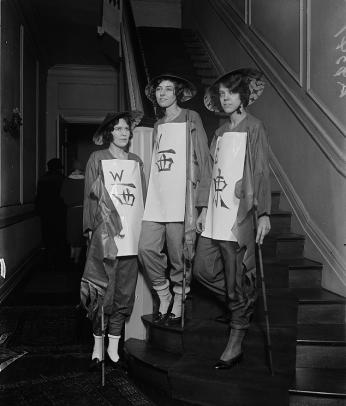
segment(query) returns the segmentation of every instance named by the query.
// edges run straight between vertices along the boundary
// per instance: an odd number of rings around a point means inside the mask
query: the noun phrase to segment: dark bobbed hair
[[[174,86],[174,92],[176,96],[178,106],[181,103],[184,95],[184,91],[185,87],[184,84],[168,76],[166,77],[165,78],[164,76],[159,78],[153,82],[153,86],[151,88],[151,92],[150,97],[153,102],[153,105],[156,111],[156,115],[160,118],[164,116],[165,110],[165,108],[163,108],[157,103],[156,96],[156,88],[164,81],[170,81]]]
[[[250,92],[249,86],[247,82],[243,77],[239,75],[235,75],[225,79],[216,83],[212,86],[211,91],[214,103],[220,111],[223,111],[220,101],[219,93],[219,89],[221,84],[228,88],[230,92],[239,94],[240,100],[245,109],[249,104]]]
[[[120,119],[124,119],[128,125],[129,127],[130,132],[129,143],[133,136],[132,126],[132,122],[129,116],[130,115],[125,114],[122,116],[120,116],[111,121],[105,128],[102,133],[103,143],[104,146],[108,148],[110,144],[113,140],[113,136],[112,131],[113,131],[115,126],[118,124]]]

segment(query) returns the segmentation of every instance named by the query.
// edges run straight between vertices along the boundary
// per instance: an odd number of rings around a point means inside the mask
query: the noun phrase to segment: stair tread
[[[222,405],[222,406],[229,405],[230,399],[233,399],[232,404],[245,405],[268,405],[288,404],[288,391],[292,377],[287,370],[287,374],[277,373],[273,376],[269,373],[267,365],[262,361],[255,369],[248,364],[249,360],[246,355],[241,363],[234,368],[227,370],[220,371],[213,368],[216,359],[210,359],[190,353],[184,355],[169,372],[169,377],[172,388],[173,396],[178,399],[190,401],[194,404],[213,405],[213,406]]]
[[[274,239],[284,241],[303,240],[305,239],[305,236],[303,234],[299,234],[291,232],[288,232],[284,233],[278,233],[271,235],[269,235],[265,238],[270,239]]]
[[[324,395],[330,395],[346,397],[346,370],[318,368],[296,368],[296,373],[294,381],[289,391],[292,393],[304,393]]]
[[[272,258],[264,258],[263,260],[264,264],[282,266],[287,266],[289,270],[294,270],[315,269],[322,269],[323,265],[321,263],[304,257],[300,258],[284,259],[278,259],[274,257]]]
[[[341,304],[346,303],[346,299],[341,296],[328,291],[322,288],[291,288],[291,292],[296,295],[300,303],[313,304],[313,303],[317,304],[322,303],[339,303]]]
[[[291,216],[292,214],[292,212],[290,211],[288,211],[277,209],[273,210],[272,210],[270,215],[271,217],[276,216]]]
[[[152,346],[147,342],[143,340],[133,338],[129,338],[125,343],[125,347],[126,351],[136,358],[145,363],[151,366],[161,370],[166,371],[174,365],[182,356],[165,351],[161,350]]]
[[[298,326],[297,338],[297,342],[301,344],[327,344],[346,345],[346,325],[344,324],[302,324]]]
[[[289,262],[289,269],[307,269],[315,268],[322,269],[323,265],[320,262],[308,259],[309,258],[300,258],[298,259],[286,260],[282,260],[282,262]]]

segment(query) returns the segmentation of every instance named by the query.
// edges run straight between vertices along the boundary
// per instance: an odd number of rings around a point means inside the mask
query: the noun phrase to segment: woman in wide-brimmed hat
[[[206,108],[214,112],[226,114],[229,120],[217,129],[211,145],[211,153],[214,158],[213,179],[210,189],[210,197],[208,209],[203,209],[197,221],[197,230],[203,233],[198,243],[194,266],[194,275],[204,285],[220,298],[226,298],[231,328],[228,343],[215,368],[220,369],[229,369],[242,359],[242,342],[249,325],[253,313],[256,296],[256,283],[255,242],[261,244],[270,227],[271,194],[269,176],[268,151],[268,139],[263,123],[248,112],[247,107],[259,98],[264,88],[263,74],[252,67],[232,71],[220,77],[206,91],[204,100]],[[253,233],[253,212],[255,205],[258,213],[258,229],[255,240]]]
[[[145,181],[142,161],[138,156],[128,151],[129,144],[132,137],[132,131],[142,118],[143,113],[134,111],[108,114],[92,138],[97,145],[104,145],[105,149],[99,150],[92,153],[87,164],[85,174],[85,186],[83,216],[83,231],[89,238],[89,243],[86,264],[81,284],[81,299],[88,312],[88,316],[92,321],[94,344],[91,368],[98,366],[103,359],[102,348],[101,309],[104,308],[104,319],[109,341],[107,352],[109,358],[114,364],[119,361],[118,345],[125,320],[132,313],[138,270],[137,255],[121,255],[119,249],[120,239],[127,236],[124,230],[124,218],[119,216],[120,205],[132,206],[135,198],[144,196]],[[106,175],[103,170],[104,162],[109,160],[124,160],[135,161],[138,165],[132,165],[133,169],[132,175],[128,175],[126,170],[114,174],[114,192],[108,192],[105,182]],[[118,165],[122,165],[126,168],[125,164],[114,162]],[[136,247],[138,243],[138,228],[137,237]],[[142,187],[142,193],[137,193]],[[127,176],[134,176],[130,180]]]
[[[155,123],[153,135],[154,141],[153,157],[146,204],[139,244],[139,259],[152,284],[153,289],[157,292],[160,302],[159,308],[153,317],[155,323],[176,324],[181,322],[182,308],[184,259],[191,260],[194,254],[196,231],[195,227],[198,207],[207,206],[208,188],[200,181],[210,176],[211,165],[206,135],[199,115],[194,111],[182,108],[181,104],[193,98],[196,93],[196,88],[190,81],[177,75],[168,73],[153,78],[145,89],[146,95],[158,110],[159,120]],[[166,276],[167,258],[163,250],[166,241],[170,265],[169,277]],[[190,289],[191,272],[188,268],[186,278],[186,294]]]

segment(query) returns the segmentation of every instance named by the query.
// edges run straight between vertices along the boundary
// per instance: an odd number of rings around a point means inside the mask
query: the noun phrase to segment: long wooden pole
[[[257,246],[260,271],[263,302],[266,330],[266,343],[269,365],[269,369],[272,376],[274,375],[273,365],[272,350],[270,331],[269,315],[268,310],[267,302],[266,287],[264,273],[261,245],[260,243],[255,243]],[[252,180],[253,196],[253,213],[255,232],[255,238],[256,238],[258,227],[258,217],[257,204],[255,201],[254,190],[255,192],[254,178],[254,174],[252,164],[252,160],[250,148],[248,140],[247,143],[247,148],[248,156],[247,156],[249,163]]]

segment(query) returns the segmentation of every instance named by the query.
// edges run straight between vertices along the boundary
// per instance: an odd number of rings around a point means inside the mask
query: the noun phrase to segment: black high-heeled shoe
[[[226,361],[220,359],[215,363],[214,368],[220,370],[230,369],[234,367],[236,365],[240,363],[243,359],[243,351],[236,356]]]
[[[102,361],[101,360],[97,358],[93,358],[88,367],[88,369],[90,372],[98,370],[101,366],[102,365]]]

